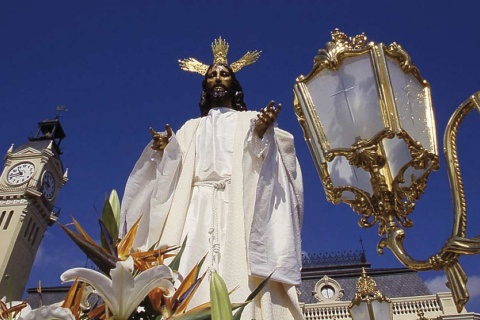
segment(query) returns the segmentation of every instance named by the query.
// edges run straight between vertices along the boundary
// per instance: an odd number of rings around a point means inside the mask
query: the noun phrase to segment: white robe
[[[253,132],[253,121],[256,117],[256,112],[239,112],[224,108],[214,108],[206,117],[190,120],[173,137],[163,152],[154,151],[147,145],[128,180],[122,205],[122,228],[128,229],[139,216],[144,214],[133,246],[169,245],[180,244],[188,234],[187,246],[181,260],[180,273],[184,275],[207,253],[204,269],[210,267],[217,270],[224,279],[229,290],[240,285],[230,298],[234,302],[243,301],[262,279],[273,272],[272,279],[255,304],[251,303],[243,313],[242,319],[301,319],[295,286],[300,283],[301,256],[300,233],[303,204],[303,194],[300,170],[295,155],[292,136],[283,130],[269,128],[262,140]],[[204,281],[191,304],[192,306],[209,300],[208,281]]]

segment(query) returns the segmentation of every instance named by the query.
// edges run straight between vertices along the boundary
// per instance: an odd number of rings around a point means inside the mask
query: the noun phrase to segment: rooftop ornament
[[[367,37],[363,34],[350,37],[336,28],[331,34],[332,38],[314,59],[313,70],[307,75],[298,77],[294,86],[295,100],[295,111],[323,184],[328,200],[336,204],[344,202],[361,215],[359,227],[366,228],[378,225],[378,232],[381,237],[377,250],[381,254],[387,246],[406,267],[418,271],[437,270],[442,269],[446,271],[448,281],[458,312],[462,310],[469,298],[466,286],[467,277],[458,261],[460,254],[480,254],[480,237],[466,238],[466,214],[465,197],[457,155],[456,137],[460,125],[465,116],[474,109],[480,110],[480,92],[475,93],[456,110],[448,123],[444,137],[445,154],[454,204],[454,222],[452,234],[439,252],[424,260],[416,260],[406,253],[403,244],[405,229],[414,226],[409,214],[415,209],[415,203],[424,192],[430,172],[439,169],[439,158],[434,117],[429,83],[423,79],[417,67],[413,65],[410,56],[399,44],[393,43],[388,46],[382,43],[367,42]]]
[[[378,319],[384,320],[393,319],[391,300],[382,293],[376,288],[376,282],[371,277],[366,274],[365,268],[362,268],[362,273],[358,280],[356,285],[357,291],[354,296],[348,307],[351,317],[355,320],[373,320]]]

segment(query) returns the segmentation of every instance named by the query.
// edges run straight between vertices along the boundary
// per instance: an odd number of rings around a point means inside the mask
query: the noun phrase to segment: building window
[[[335,290],[332,286],[328,285],[326,285],[321,288],[321,295],[326,299],[330,299],[334,296],[335,292]]]
[[[37,228],[36,227],[32,242],[31,243],[32,247],[34,245],[39,229],[38,225]]]
[[[24,232],[24,238],[26,238],[29,230],[31,226],[32,222],[32,218],[30,217],[29,221],[26,228]]]
[[[0,216],[0,228],[1,226],[6,214],[6,211],[3,211]]]
[[[320,302],[327,302],[336,301],[340,300],[343,296],[344,291],[341,287],[339,283],[335,280],[326,276],[325,276],[316,283],[314,290],[312,293],[316,299]]]
[[[9,212],[7,219],[3,228],[5,230],[7,229],[9,225],[13,215],[14,211],[13,210]]]
[[[28,242],[31,242],[34,231],[36,227],[36,223],[34,222],[32,227],[29,233]]]

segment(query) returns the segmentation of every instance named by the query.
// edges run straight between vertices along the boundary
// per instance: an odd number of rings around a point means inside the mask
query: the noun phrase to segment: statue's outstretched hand
[[[164,150],[168,143],[171,136],[172,136],[173,132],[169,124],[166,124],[165,129],[166,132],[159,132],[155,131],[151,126],[149,129],[149,131],[153,138],[153,142],[151,148],[154,150]]]
[[[261,109],[257,116],[258,117],[255,122],[255,130],[258,136],[262,138],[269,126],[275,122],[282,108],[281,103],[275,108],[275,103],[272,99],[265,108]]]

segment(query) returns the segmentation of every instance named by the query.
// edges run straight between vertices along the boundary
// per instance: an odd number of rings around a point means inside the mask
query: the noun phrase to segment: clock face
[[[53,197],[55,193],[55,180],[53,176],[49,171],[45,171],[42,181],[42,192],[45,198],[49,200],[51,200]]]
[[[7,177],[7,182],[12,185],[19,185],[26,182],[27,181],[32,177],[35,171],[35,167],[33,163],[29,162],[23,162],[16,165],[8,172]]]

